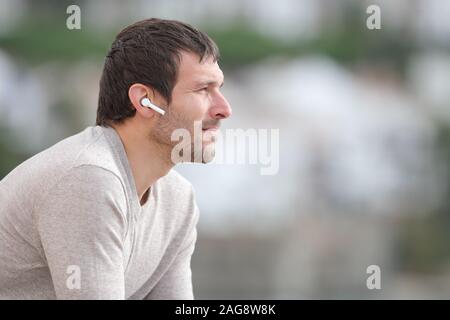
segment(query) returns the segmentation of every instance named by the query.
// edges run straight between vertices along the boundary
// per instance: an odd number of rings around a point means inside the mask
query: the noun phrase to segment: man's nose
[[[220,93],[217,93],[213,101],[212,107],[210,109],[210,116],[215,119],[225,119],[231,116],[232,114],[232,110],[230,105],[224,96]]]

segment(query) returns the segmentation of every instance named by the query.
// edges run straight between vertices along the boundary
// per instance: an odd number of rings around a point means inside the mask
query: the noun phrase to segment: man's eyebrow
[[[200,81],[195,83],[195,86],[204,86],[215,85],[219,83],[216,81],[210,81],[206,80],[208,81]],[[221,87],[224,85],[224,81],[222,81],[222,83],[218,86]]]

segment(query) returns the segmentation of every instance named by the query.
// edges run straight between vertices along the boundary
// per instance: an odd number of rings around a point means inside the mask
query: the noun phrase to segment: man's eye
[[[206,92],[208,89],[208,87],[205,87],[198,90],[198,91],[202,92]]]

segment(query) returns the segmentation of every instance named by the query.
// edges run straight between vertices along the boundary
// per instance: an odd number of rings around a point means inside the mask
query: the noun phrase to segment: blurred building
[[[450,125],[450,19],[450,2],[435,0],[376,0],[381,9],[382,29],[373,34],[364,50],[348,40],[364,41],[365,9],[373,1],[339,0],[281,0],[274,2],[251,0],[214,1],[202,0],[140,1],[97,0],[76,2],[82,8],[82,27],[77,36],[101,35],[105,42],[124,26],[139,19],[154,17],[178,19],[215,31],[236,27],[263,35],[265,40],[290,49],[316,43],[314,50],[268,54],[269,58],[243,63],[225,71],[226,83],[223,91],[234,109],[233,117],[224,123],[223,129],[280,129],[279,171],[276,175],[262,176],[260,170],[263,164],[234,164],[183,165],[176,168],[193,183],[201,212],[197,249],[192,263],[196,298],[292,298],[449,298],[450,265],[432,260],[434,247],[445,246],[446,238],[436,234],[420,221],[417,228],[424,233],[407,238],[412,249],[426,253],[415,257],[417,261],[428,259],[429,273],[405,268],[410,262],[402,256],[399,243],[413,221],[438,216],[437,225],[447,226],[442,218],[449,210],[445,203],[449,188],[448,159],[438,156],[449,149],[442,129]],[[15,138],[0,139],[0,146],[29,156],[94,123],[99,81],[103,60],[88,49],[97,42],[78,41],[88,47],[86,53],[67,60],[63,55],[43,61],[35,60],[23,44],[33,45],[33,41],[23,40],[22,27],[48,21],[65,28],[65,9],[69,4],[62,1],[0,0],[0,128]],[[382,291],[371,291],[366,288],[366,268],[374,263],[382,269]],[[232,52],[255,46],[248,42]],[[66,54],[77,50],[69,45]],[[342,50],[349,55],[339,60]]]

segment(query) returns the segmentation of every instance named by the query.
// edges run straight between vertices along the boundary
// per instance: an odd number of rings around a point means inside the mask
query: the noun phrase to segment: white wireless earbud
[[[146,97],[141,100],[141,104],[142,106],[150,108],[159,113],[162,115],[166,114],[165,113],[165,111],[160,108],[152,103],[151,102],[147,97]]]

